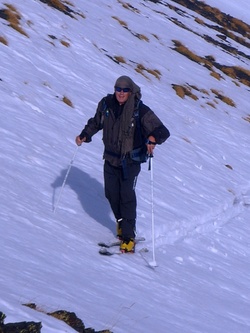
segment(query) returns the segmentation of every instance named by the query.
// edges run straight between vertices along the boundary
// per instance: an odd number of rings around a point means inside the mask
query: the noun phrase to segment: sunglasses
[[[127,88],[115,87],[115,91],[119,92],[124,91],[122,92],[127,93],[131,91],[131,89],[129,88]]]

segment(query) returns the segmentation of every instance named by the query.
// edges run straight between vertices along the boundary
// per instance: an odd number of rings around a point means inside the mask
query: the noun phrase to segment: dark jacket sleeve
[[[92,138],[92,136],[96,134],[98,131],[102,129],[103,115],[103,110],[104,106],[103,106],[105,98],[103,98],[98,104],[94,117],[90,118],[82,131],[80,135],[80,139],[84,139],[82,138],[86,137],[86,142],[91,142]]]
[[[147,138],[152,135],[156,140],[156,144],[161,144],[167,140],[169,138],[170,134],[169,130],[168,130],[162,122],[150,108],[143,104],[141,108],[141,122],[145,138],[146,137]]]

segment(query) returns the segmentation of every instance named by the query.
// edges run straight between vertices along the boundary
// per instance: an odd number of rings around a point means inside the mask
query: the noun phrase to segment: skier
[[[79,147],[83,142],[87,143],[91,142],[92,136],[96,134],[99,130],[103,130],[103,134],[104,152],[103,156],[104,162],[104,183],[105,195],[109,202],[117,223],[117,236],[121,241],[120,248],[121,252],[135,252],[136,210],[137,203],[135,191],[136,181],[141,169],[140,164],[146,161],[148,156],[152,156],[156,144],[162,144],[170,135],[168,130],[150,108],[141,102],[141,93],[140,88],[129,76],[121,76],[116,80],[114,88],[114,93],[102,98],[98,105],[94,117],[90,118],[81,133],[75,140]]]

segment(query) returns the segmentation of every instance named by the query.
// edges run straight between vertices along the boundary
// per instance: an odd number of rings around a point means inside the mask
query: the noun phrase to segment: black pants
[[[121,218],[123,219],[121,227],[122,227],[122,238],[133,238],[134,236],[136,217],[136,207],[137,205],[135,189],[137,178],[140,172],[141,168],[140,164],[127,164],[127,176],[125,180],[124,177],[123,169],[111,166],[106,160],[104,166],[104,179],[105,195],[109,202],[114,215],[117,220]]]

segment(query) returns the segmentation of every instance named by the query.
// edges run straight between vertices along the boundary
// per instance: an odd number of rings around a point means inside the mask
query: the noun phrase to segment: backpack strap
[[[142,140],[142,142],[140,143],[144,143],[143,141],[141,128],[140,113],[140,107],[142,103],[141,99],[140,101],[139,99],[136,104],[136,106],[134,112],[134,116],[136,124],[136,130],[137,130],[139,134],[140,132],[140,136]]]
[[[140,100],[138,100],[134,111],[134,115],[136,126],[136,130],[139,134],[141,140],[139,149],[137,148],[130,152],[130,158],[134,161],[142,163],[147,161],[148,157],[147,151],[145,143],[145,138],[143,138],[142,134],[140,116],[140,106],[142,105],[142,101]]]
[[[101,115],[101,119],[99,128],[102,129],[103,129],[104,119],[104,118],[109,116],[109,111],[107,103],[107,98],[108,98],[113,95],[111,94],[109,94],[103,98],[102,103],[102,107],[100,111]]]

